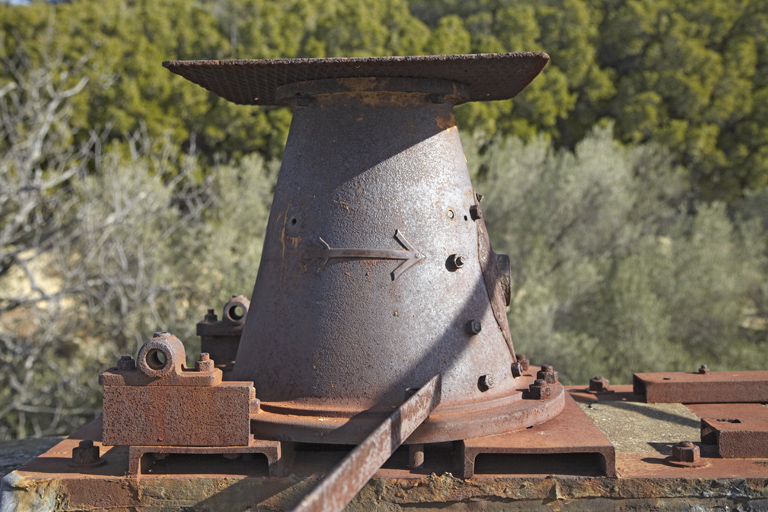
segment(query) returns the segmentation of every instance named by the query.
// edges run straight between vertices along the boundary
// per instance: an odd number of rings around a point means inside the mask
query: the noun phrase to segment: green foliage
[[[579,143],[573,152],[555,149],[541,137],[527,144],[517,139],[496,140],[483,158],[489,173],[476,186],[481,193],[488,192],[484,203],[489,230],[497,251],[508,252],[512,258],[514,287],[509,319],[516,348],[535,360],[552,362],[562,369],[565,381],[582,382],[599,373],[617,382],[627,382],[633,371],[692,370],[702,362],[716,368],[741,367],[762,368],[768,361],[759,348],[765,337],[764,327],[749,328],[747,318],[763,307],[755,294],[765,281],[765,230],[759,222],[732,223],[722,204],[698,205],[696,215],[689,211],[682,172],[672,166],[670,154],[655,144],[625,148],[613,140],[610,129],[599,129]],[[475,169],[481,164],[468,139],[470,165]],[[755,356],[740,360],[746,352]]]

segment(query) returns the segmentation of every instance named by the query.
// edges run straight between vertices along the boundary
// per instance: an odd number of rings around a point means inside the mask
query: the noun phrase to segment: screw
[[[481,392],[486,392],[494,386],[494,383],[491,375],[482,375],[478,380],[478,387]]]
[[[136,369],[136,363],[130,355],[124,355],[118,360],[117,365],[117,371],[130,371]]]
[[[472,335],[476,335],[480,333],[482,329],[482,325],[479,320],[473,319],[466,324],[466,330],[468,334]]]
[[[597,376],[590,379],[589,384],[589,391],[597,393],[608,391],[609,381],[601,376]]]
[[[72,449],[72,462],[79,465],[86,465],[93,464],[99,461],[100,453],[99,447],[94,445],[92,440],[81,440],[79,446]]]
[[[456,254],[452,254],[448,257],[447,264],[448,268],[453,271],[460,269],[464,266],[465,262],[464,258],[461,256]]]
[[[209,353],[204,352],[200,354],[199,360],[195,362],[195,370],[202,372],[210,372],[214,370],[214,361],[210,359]]]
[[[521,364],[522,368],[523,371],[527,371],[529,368],[529,361],[528,361],[526,356],[522,354],[517,354],[516,357],[517,362]]]
[[[699,374],[709,374],[710,372],[707,365],[701,365],[698,371]]]
[[[682,462],[695,463],[699,462],[700,456],[700,447],[689,441],[683,441],[673,446],[672,451],[672,457],[674,460]]]

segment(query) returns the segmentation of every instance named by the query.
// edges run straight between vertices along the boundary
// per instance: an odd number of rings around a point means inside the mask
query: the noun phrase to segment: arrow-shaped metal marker
[[[322,260],[321,265],[323,269],[327,264],[329,259],[336,258],[353,258],[376,259],[406,260],[391,273],[393,281],[397,279],[400,275],[414,265],[425,259],[425,255],[416,250],[408,241],[402,233],[396,230],[394,237],[406,250],[370,249],[344,248],[331,248],[321,237],[320,240],[325,248],[318,253],[317,258]]]

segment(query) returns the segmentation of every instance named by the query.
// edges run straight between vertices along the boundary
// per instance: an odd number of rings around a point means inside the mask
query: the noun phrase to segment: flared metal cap
[[[536,77],[547,64],[549,57],[546,53],[528,52],[456,55],[406,56],[350,58],[324,58],[257,60],[221,60],[165,61],[163,66],[175,73],[236,104],[257,105],[276,105],[281,103],[276,96],[276,88],[287,84],[314,80],[371,77],[394,77],[440,79],[463,84],[469,89],[468,101],[486,101],[508,99],[517,95]]]

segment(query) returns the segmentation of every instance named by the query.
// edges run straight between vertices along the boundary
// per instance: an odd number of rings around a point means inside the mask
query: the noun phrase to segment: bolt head
[[[523,372],[524,371],[521,363],[517,362],[513,362],[511,365],[511,372],[513,376],[514,377],[518,377],[522,376]]]
[[[466,328],[467,332],[471,335],[476,335],[480,333],[482,329],[482,325],[480,321],[476,319],[474,319],[467,323]]]
[[[76,464],[93,464],[99,461],[100,451],[99,447],[94,445],[92,440],[82,440],[77,447],[72,449],[72,461]]]
[[[708,374],[710,371],[707,365],[701,365],[698,371],[699,374]]]
[[[674,460],[682,462],[693,463],[699,462],[700,458],[700,447],[689,441],[684,441],[673,446],[672,451],[672,456]]]
[[[482,392],[486,392],[494,386],[494,382],[491,375],[484,375],[479,378],[478,383],[478,387]]]
[[[608,380],[601,376],[597,376],[590,379],[589,384],[589,391],[594,392],[603,392],[608,390],[609,384]]]
[[[205,352],[204,352],[200,354],[199,360],[202,361],[206,361],[210,360],[210,356],[209,353]]]
[[[171,333],[167,332],[155,332],[153,335],[154,338],[166,338],[171,336]]]
[[[529,368],[530,364],[525,355],[521,354],[516,354],[516,356],[517,362],[521,364],[522,368],[523,371],[527,371]]]
[[[536,379],[533,384],[529,386],[528,394],[528,398],[533,399],[545,399],[551,397],[551,388],[547,382],[543,379]]]
[[[123,355],[120,360],[117,361],[117,371],[130,371],[136,369],[136,363],[130,355]]]

